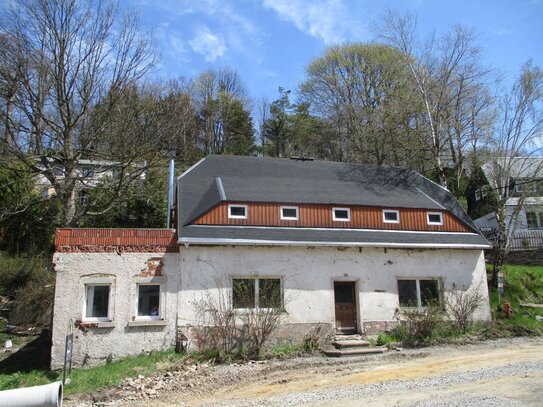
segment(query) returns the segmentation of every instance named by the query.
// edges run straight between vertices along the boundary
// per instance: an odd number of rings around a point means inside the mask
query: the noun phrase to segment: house
[[[505,202],[505,222],[510,249],[518,249],[540,247],[543,239],[543,157],[512,157],[510,158],[499,158],[484,164],[481,168],[488,183],[482,186],[475,193],[475,202],[482,202],[495,191],[499,191],[503,195],[509,196]],[[481,230],[489,235],[499,227],[495,211],[490,211],[474,220],[474,222]]]
[[[118,162],[106,160],[80,159],[77,163],[76,168],[77,182],[76,186],[81,200],[85,203],[88,198],[87,191],[94,188],[107,179],[114,179],[118,177],[120,173],[131,167],[139,172],[146,165],[139,163],[129,165]],[[43,197],[48,198],[55,194],[55,190],[50,181],[42,172],[36,179],[36,183]],[[64,170],[62,166],[51,165],[51,169],[56,179],[61,180],[65,178]],[[45,165],[38,161],[36,167],[45,172]],[[140,178],[145,179],[145,172],[142,172]]]
[[[229,306],[242,311],[259,307],[284,307],[280,328],[275,334],[273,341],[300,341],[310,333],[326,336],[332,333],[374,333],[391,329],[398,323],[398,310],[404,307],[425,307],[430,301],[440,301],[452,289],[478,289],[485,301],[474,316],[480,321],[490,321],[490,315],[483,250],[490,246],[449,191],[411,170],[331,162],[227,156],[208,156],[183,173],[177,180],[177,230],[95,229],[61,229],[57,231],[54,262],[57,275],[53,329],[52,368],[60,367],[64,359],[65,336],[73,330],[74,336],[73,363],[82,364],[173,346],[181,337],[188,348],[197,348],[202,323],[201,312],[197,304],[204,298],[226,299]],[[249,287],[250,296],[241,298],[236,287]],[[271,297],[266,294],[277,290],[281,295]]]

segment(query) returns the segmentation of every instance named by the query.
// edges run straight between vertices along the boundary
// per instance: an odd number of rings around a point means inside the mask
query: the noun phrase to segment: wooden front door
[[[334,282],[335,309],[336,329],[337,332],[345,334],[357,333],[355,290],[355,282]]]

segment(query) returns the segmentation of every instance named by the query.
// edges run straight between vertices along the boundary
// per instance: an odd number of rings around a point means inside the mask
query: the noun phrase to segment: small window
[[[109,310],[111,288],[110,284],[85,284],[85,304],[84,319],[88,320],[103,321],[110,321]]]
[[[543,227],[543,214],[539,212],[533,211],[526,211],[526,213],[527,225],[528,229],[539,229]]]
[[[229,205],[228,210],[229,210],[228,215],[229,218],[236,219],[247,219],[247,205]]]
[[[350,221],[350,208],[333,208],[332,212],[334,221]]]
[[[399,223],[399,211],[397,210],[383,210],[383,221],[386,223]]]
[[[443,224],[442,213],[438,212],[428,212],[427,215],[427,221],[429,225],[441,225]]]
[[[281,207],[281,220],[298,220],[299,218],[299,212],[298,207]]]
[[[398,286],[399,304],[403,307],[424,307],[433,304],[439,304],[440,300],[439,279],[398,279]]]
[[[160,318],[160,284],[137,284],[137,317],[148,317],[152,319],[156,319]]]
[[[239,279],[233,279],[232,284],[233,293],[232,294],[232,304],[234,309],[255,308],[280,308],[282,303],[281,286],[281,282],[279,278],[241,278]]]

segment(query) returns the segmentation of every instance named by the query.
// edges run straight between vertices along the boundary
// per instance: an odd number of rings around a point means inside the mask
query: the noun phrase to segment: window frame
[[[397,278],[398,300],[399,307],[404,309],[413,308],[418,308],[423,309],[427,307],[426,305],[422,305],[422,299],[420,287],[420,281],[436,281],[437,285],[438,297],[438,304],[443,304],[443,300],[442,297],[443,293],[442,282],[441,278],[437,277],[403,277]],[[415,281],[416,293],[417,301],[417,305],[413,306],[403,305],[400,302],[400,298],[399,281]]]
[[[299,220],[299,207],[295,206],[281,206],[280,209],[280,219],[283,220],[288,220],[292,221],[295,220],[295,221]],[[284,215],[283,210],[285,210],[286,209],[292,209],[296,211],[296,213],[295,217],[289,217]]]
[[[427,224],[430,225],[443,225],[444,221],[442,212],[433,212],[429,211],[428,213],[427,211]],[[434,222],[430,220],[430,216],[435,216],[435,215],[439,216],[439,220],[440,219],[438,222]]]
[[[163,285],[159,282],[138,281],[136,284],[136,289],[134,305],[135,305],[134,316],[134,320],[138,321],[153,320],[159,320],[163,319],[163,303],[162,299],[163,295]],[[159,304],[158,315],[155,316],[151,315],[139,315],[139,300],[140,292],[139,290],[140,286],[158,286],[159,290]]]
[[[332,220],[338,222],[350,222],[351,220],[351,212],[350,208],[346,207],[333,207],[332,210]],[[336,215],[336,211],[346,211],[347,213],[347,218],[338,218]]]
[[[113,322],[113,281],[89,281],[83,283],[83,304],[82,315],[81,322]],[[107,286],[109,288],[108,297],[108,304],[107,315],[104,317],[97,317],[87,316],[88,302],[88,287],[99,287]],[[93,292],[93,301],[94,299],[94,290]]]
[[[526,228],[530,230],[535,230],[542,229],[543,227],[542,223],[543,219],[543,213],[539,211],[535,210],[525,210],[526,224]],[[535,222],[535,226],[530,226],[529,215],[529,214],[533,214],[533,215]]]
[[[256,310],[263,309],[261,310],[272,309],[284,309],[284,292],[283,279],[278,276],[231,276],[231,306],[233,310],[243,311],[252,310]],[[275,308],[271,307],[261,308],[259,303],[260,285],[260,280],[279,280],[280,298],[280,302],[279,307]],[[234,280],[254,280],[254,307],[234,307]]]
[[[387,223],[398,224],[400,223],[400,214],[399,210],[383,209],[382,214],[383,219],[383,223]],[[386,214],[389,213],[394,213],[396,216],[396,220],[387,220],[386,218]]]
[[[229,204],[228,207],[228,218],[231,219],[247,219],[248,217],[248,205],[240,204]],[[243,208],[244,210],[245,215],[232,215],[232,208]]]

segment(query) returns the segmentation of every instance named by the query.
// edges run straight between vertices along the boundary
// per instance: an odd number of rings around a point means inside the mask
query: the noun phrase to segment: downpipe
[[[61,380],[53,383],[45,385],[0,391],[0,406],[5,407],[62,407],[63,391],[63,386]]]

